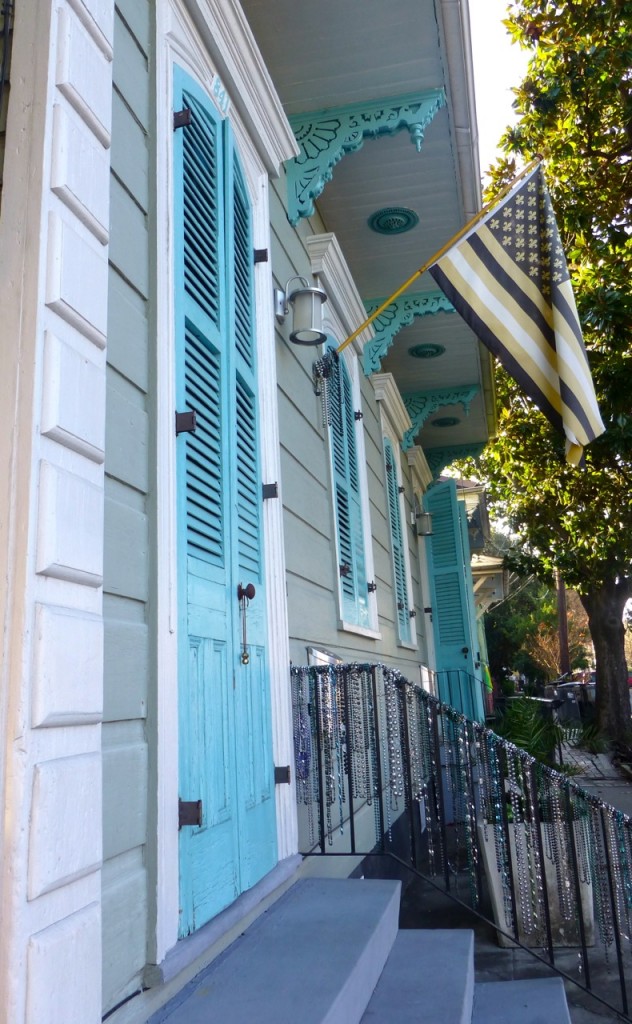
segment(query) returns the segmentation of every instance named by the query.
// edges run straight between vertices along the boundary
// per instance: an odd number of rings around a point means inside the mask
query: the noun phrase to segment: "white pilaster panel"
[[[266,600],[268,623],[268,652],[270,672],[273,750],[275,765],[290,765],[292,783],[275,786],[278,854],[280,861],[295,853],[298,847],[298,838],[292,724],[289,677],[290,656],[289,652],[284,535],[283,530],[283,503],[281,494],[279,499],[263,502],[263,513],[266,574]],[[265,411],[260,420],[262,480],[281,483],[281,476],[274,327],[273,293],[270,263],[260,263],[255,269],[257,355],[259,371],[258,382],[260,409]],[[257,182],[253,205],[255,247],[270,248],[268,179],[253,161],[250,174]],[[254,158],[246,151],[246,166]]]
[[[62,105],[56,104],[54,110],[52,152],[51,188],[103,245],[108,241],[109,203],[109,157],[107,152],[83,123],[70,117]]]
[[[102,144],[107,147],[110,143],[111,119],[111,66],[79,21],[63,8],[59,11],[58,47],[56,76],[56,83],[59,90],[77,111]]]
[[[97,904],[93,904],[32,936],[28,944],[26,1021],[50,1024],[97,1024],[101,1019],[101,968],[100,957],[101,937],[100,912]]]
[[[100,791],[101,787],[101,757],[97,752],[62,758],[37,764],[34,768],[28,866],[28,899],[32,900],[43,894],[97,870],[101,865],[101,840],[102,832]]]
[[[102,489],[83,478],[54,466],[42,460],[40,466],[40,493],[36,572],[96,588],[102,584],[103,544],[103,494]]]
[[[48,331],[45,338],[41,433],[46,436],[100,464],[104,462],[105,434],[105,378],[102,356],[97,362],[83,355]]]
[[[11,101],[7,126],[0,248],[7,259],[7,278],[10,282],[2,321],[11,346],[0,346],[3,407],[8,426],[0,450],[5,492],[0,504],[0,560],[8,587],[3,622],[1,725],[3,819],[1,856],[4,866],[0,939],[0,1020],[9,1024],[98,1024],[101,1018],[101,929],[100,925],[101,789],[99,738],[102,695],[102,627],[100,618],[103,536],[103,476],[105,360],[103,351],[107,321],[108,146],[110,133],[113,0],[59,0],[16,7],[12,60]]]
[[[110,0],[68,0],[69,4],[82,22],[87,30],[108,60],[112,60],[113,28],[113,20],[114,6]]]
[[[106,343],[107,315],[107,250],[96,250],[57,215],[51,213],[49,223],[47,290],[46,301],[48,306],[97,345],[104,348]]]
[[[102,684],[103,642],[103,625],[101,617],[64,608],[36,605],[34,641],[32,727],[85,724],[101,721],[103,700]]]

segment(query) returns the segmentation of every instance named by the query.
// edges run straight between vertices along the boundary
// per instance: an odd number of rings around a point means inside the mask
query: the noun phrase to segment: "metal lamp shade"
[[[432,514],[428,512],[418,512],[416,515],[416,531],[418,536],[428,536],[432,534]]]
[[[288,304],[292,307],[293,317],[293,328],[289,336],[292,343],[309,346],[314,346],[324,343],[327,337],[322,330],[322,303],[328,299],[323,290],[313,287],[303,287],[292,292],[287,298]]]

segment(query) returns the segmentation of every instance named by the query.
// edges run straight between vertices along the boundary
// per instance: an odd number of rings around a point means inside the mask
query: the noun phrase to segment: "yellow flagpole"
[[[501,190],[498,195],[481,209],[428,260],[419,268],[390,296],[342,343],[337,348],[338,354],[350,344],[394,301],[409,288],[411,284],[442,256],[480,220],[508,194],[516,184],[541,162],[542,157],[538,155]]]

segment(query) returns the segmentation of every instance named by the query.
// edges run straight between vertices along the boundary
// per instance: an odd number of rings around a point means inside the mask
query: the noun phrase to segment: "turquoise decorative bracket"
[[[433,291],[404,295],[393,301],[373,322],[375,337],[363,347],[363,368],[366,376],[380,371],[382,360],[393,343],[395,337],[403,327],[410,325],[416,317],[436,314],[440,312],[454,313],[454,307],[442,291]],[[386,298],[378,299],[364,301],[368,316],[379,308]]]
[[[440,389],[432,391],[401,395],[412,423],[411,428],[406,431],[402,440],[402,449],[406,451],[413,446],[415,437],[429,416],[443,406],[461,403],[467,416],[471,402],[479,391],[479,384],[469,386],[456,388]]]
[[[485,442],[480,442],[475,444],[465,445],[450,446],[443,448],[437,448],[424,451],[427,462],[433,476],[433,480],[437,480],[444,468],[456,460],[468,458],[476,458],[482,451],[485,446]]]
[[[286,163],[288,188],[288,217],[292,225],[296,225],[300,217],[310,217],[314,211],[314,200],[318,198],[333,175],[333,168],[347,153],[359,150],[367,137],[374,137],[384,134],[394,134],[404,128],[408,129],[417,151],[421,151],[425,131],[438,111],[446,104],[444,90],[429,90],[419,94],[385,99],[291,116],[289,120],[302,153]]]

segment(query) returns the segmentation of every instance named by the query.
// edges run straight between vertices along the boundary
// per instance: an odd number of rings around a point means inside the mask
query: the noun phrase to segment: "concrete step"
[[[474,932],[464,929],[447,930],[402,930],[398,934],[375,991],[362,1018],[362,1024],[470,1024],[472,1011],[474,984]]]
[[[222,1020],[234,1024],[320,1024],[359,1024],[397,935],[401,883],[392,881],[308,878],[298,882],[217,959],[149,1020],[148,1024],[212,1024]]]
[[[474,1005],[471,1024],[554,1024],[571,1024],[563,982],[558,976],[552,978],[476,983],[474,987]]]

